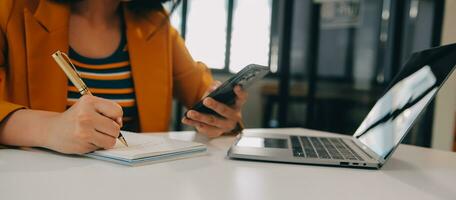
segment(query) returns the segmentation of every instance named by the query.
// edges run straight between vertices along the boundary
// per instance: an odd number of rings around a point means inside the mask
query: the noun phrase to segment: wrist
[[[35,111],[34,109],[33,114],[33,119],[31,127],[32,128],[36,129],[34,130],[29,130],[34,133],[32,134],[34,135],[33,140],[34,146],[42,147],[50,149],[52,149],[52,146],[55,145],[55,138],[58,137],[54,134],[60,131],[55,129],[56,125],[60,124],[58,121],[58,117],[60,113],[44,111]]]
[[[38,120],[40,124],[37,124],[38,129],[38,133],[35,135],[39,136],[35,138],[37,146],[41,147],[50,148],[52,147],[52,139],[56,137],[56,136],[52,135],[55,133],[55,124],[58,124],[58,121],[57,121],[59,113],[49,112],[43,112],[40,120]]]

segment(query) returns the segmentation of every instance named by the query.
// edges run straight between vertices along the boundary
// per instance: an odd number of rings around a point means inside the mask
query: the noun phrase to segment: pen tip
[[[118,139],[127,147],[128,147],[128,145],[125,139],[122,135],[119,135]]]

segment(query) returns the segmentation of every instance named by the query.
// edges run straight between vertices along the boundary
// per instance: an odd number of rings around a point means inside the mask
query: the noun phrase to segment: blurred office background
[[[456,42],[456,30],[451,22],[456,20],[456,0],[321,0],[317,1],[307,0],[183,0],[170,20],[185,39],[188,47],[194,58],[204,62],[211,67],[215,78],[221,81],[225,80],[248,64],[253,63],[269,66],[272,72],[269,76],[249,89],[249,100],[243,111],[246,127],[253,128],[298,127],[309,128],[351,135],[397,72],[413,52],[444,44]],[[422,115],[404,143],[447,150],[454,148],[456,129],[456,75],[453,76],[434,101]],[[185,130],[180,123],[180,117],[185,110],[179,103],[175,101],[172,130]],[[165,5],[170,8],[172,3]]]

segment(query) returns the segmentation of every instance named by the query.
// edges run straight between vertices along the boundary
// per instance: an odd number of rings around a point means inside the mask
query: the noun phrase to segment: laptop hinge
[[[377,161],[381,166],[384,162],[384,159],[382,158],[377,154],[365,145],[358,141],[357,139],[353,138],[351,140],[354,144],[356,146],[366,155],[372,159]]]

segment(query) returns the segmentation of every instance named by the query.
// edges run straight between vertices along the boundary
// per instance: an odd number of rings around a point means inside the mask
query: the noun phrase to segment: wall
[[[444,87],[442,87],[436,99],[435,114],[433,129],[433,136],[432,147],[435,148],[445,150],[452,150],[452,148],[454,137],[456,106],[456,72],[452,74],[452,75],[447,82]],[[452,0],[446,0],[446,5],[444,19],[442,39],[442,44],[456,43],[456,26],[453,25],[456,19],[456,12],[453,11],[456,10],[456,1]]]

